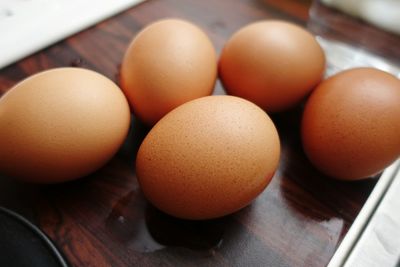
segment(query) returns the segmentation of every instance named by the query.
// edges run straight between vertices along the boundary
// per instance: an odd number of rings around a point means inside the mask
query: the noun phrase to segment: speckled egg
[[[130,126],[130,114],[128,102],[119,88],[111,80],[96,72],[79,68],[56,68],[36,74],[20,82],[0,98],[0,173],[26,181],[40,183],[55,183],[67,181],[79,178],[92,172],[103,166],[117,151],[124,141]]]
[[[280,112],[293,107],[301,102],[314,88],[322,79],[325,68],[325,57],[322,49],[312,34],[302,27],[292,23],[278,20],[267,20],[250,24],[238,30],[228,41],[224,47],[219,60],[219,76],[226,90],[229,94],[245,98],[255,103],[268,112]]]
[[[247,100],[231,96],[209,96],[187,102],[172,111],[159,121],[148,134],[141,145],[137,155],[136,170],[140,185],[147,199],[160,210],[177,217],[187,219],[208,219],[223,216],[234,212],[246,206],[265,189],[277,169],[280,153],[280,144],[278,134],[272,121],[264,111]]]
[[[356,180],[375,175],[395,160],[400,154],[400,81],[390,74],[373,68],[357,68],[342,72],[329,78],[320,84],[312,94],[306,104],[302,121],[302,137],[304,150],[312,163],[325,174],[335,178],[347,180]]]
[[[213,91],[217,75],[217,59],[215,49],[206,34],[198,27],[190,22],[179,19],[165,19],[153,23],[144,28],[132,41],[124,56],[121,67],[121,85],[135,115],[148,125],[153,125],[167,113],[179,105],[196,98],[210,95]]]

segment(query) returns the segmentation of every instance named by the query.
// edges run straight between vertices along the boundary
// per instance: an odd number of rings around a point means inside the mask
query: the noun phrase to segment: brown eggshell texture
[[[320,170],[330,176],[341,179],[354,180],[364,178],[376,174],[395,160],[400,154],[400,81],[392,75],[376,69],[368,68],[358,68],[345,71],[329,78],[320,84],[312,94],[305,107],[302,123],[302,137],[304,149],[311,162]]]
[[[95,72],[83,69],[73,68],[60,68],[43,72],[30,77],[21,82],[5,94],[0,100],[0,173],[32,182],[47,183],[55,183],[78,178],[94,171],[106,163],[116,152],[125,139],[130,123],[130,113],[127,101],[120,89],[109,79]]]
[[[150,125],[154,124],[169,111],[183,103],[193,99],[211,94],[215,85],[217,73],[217,59],[215,50],[211,42],[203,31],[196,26],[188,22],[176,19],[167,19],[153,23],[141,31],[134,39],[127,50],[121,66],[121,85],[127,97],[134,112],[141,120]]]
[[[227,215],[240,209],[247,205],[258,195],[263,191],[270,181],[278,165],[280,150],[279,138],[275,126],[266,113],[255,105],[243,99],[231,96],[210,96],[191,101],[175,109],[158,122],[145,138],[138,152],[136,164],[137,176],[145,196],[157,207],[167,213],[180,218],[189,219],[208,219]]]
[[[325,69],[325,57],[322,49],[316,41],[314,36],[301,27],[291,23],[272,20],[253,23],[244,27],[234,34],[226,44],[221,54],[219,65],[219,75],[226,90],[230,94],[242,97],[255,103],[268,112],[278,112],[286,110],[300,103],[320,81]]]

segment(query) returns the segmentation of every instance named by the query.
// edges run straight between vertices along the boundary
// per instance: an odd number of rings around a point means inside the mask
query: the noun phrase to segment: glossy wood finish
[[[350,44],[354,47],[367,51],[384,58],[393,64],[400,65],[400,50],[399,46],[400,40],[400,35],[393,34],[359,20],[357,20],[352,17],[343,15],[339,11],[333,10],[323,5],[316,1],[313,5],[310,11],[310,17],[307,24],[309,29],[314,33],[322,36],[325,38],[332,39]]]
[[[72,266],[294,266],[326,266],[377,181],[373,179],[349,183],[333,180],[323,176],[310,165],[302,151],[299,135],[300,108],[288,112],[273,116],[281,137],[282,145],[282,156],[280,166],[272,182],[253,204],[237,213],[220,219],[196,222],[176,219],[166,215],[149,205],[141,193],[135,176],[134,163],[136,151],[148,129],[134,118],[129,137],[116,156],[105,166],[94,174],[76,181],[57,185],[28,185],[3,176],[0,182],[0,204],[21,213],[34,222],[52,238],[68,259]],[[77,66],[96,70],[118,82],[118,72],[123,54],[133,36],[146,24],[164,17],[178,17],[190,20],[205,29],[219,52],[231,34],[246,23],[262,19],[283,19],[306,25],[310,1],[283,0],[279,1],[265,0],[232,1],[228,0],[210,1],[150,0],[134,8],[63,41],[0,71],[0,91],[5,92],[19,80],[39,71],[54,67],[67,66]],[[224,92],[219,82],[216,87],[216,95]]]

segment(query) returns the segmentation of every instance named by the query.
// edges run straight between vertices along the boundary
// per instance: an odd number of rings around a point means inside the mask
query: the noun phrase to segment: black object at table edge
[[[1,212],[9,216],[18,221],[23,225],[25,226],[34,233],[37,237],[43,241],[53,254],[53,255],[62,267],[69,267],[69,266],[64,258],[58,250],[50,239],[35,225],[21,215],[4,207],[0,206],[0,212]]]

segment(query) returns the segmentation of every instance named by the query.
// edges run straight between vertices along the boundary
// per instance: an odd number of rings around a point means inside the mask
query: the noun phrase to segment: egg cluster
[[[152,128],[141,144],[136,159],[136,171],[139,183],[147,199],[154,205],[168,214],[184,219],[210,219],[230,214],[246,206],[267,187],[278,167],[280,154],[280,141],[275,125],[267,114],[285,111],[305,102],[301,128],[303,147],[307,156],[317,169],[331,177],[347,180],[363,179],[380,172],[400,155],[400,81],[388,73],[372,68],[360,68],[344,71],[324,80],[325,56],[314,36],[299,26],[283,21],[264,21],[251,24],[239,30],[227,41],[218,60],[214,47],[205,33],[192,23],[177,19],[165,19],[147,26],[132,41],[123,58],[120,73],[120,88],[104,76],[89,70],[74,68],[59,68],[36,74],[17,84],[0,99],[0,173],[26,181],[41,183],[58,183],[79,178],[95,171],[112,158],[126,138],[130,125],[130,111]],[[211,96],[218,76],[229,96]]]

